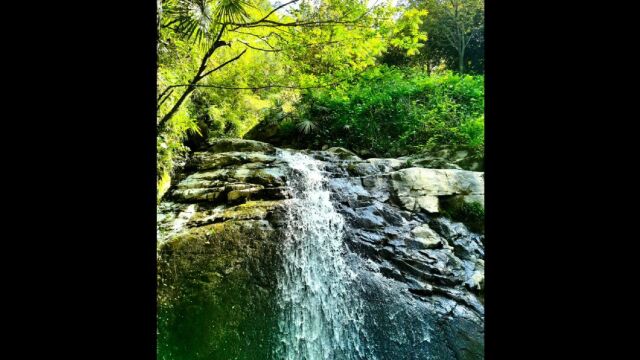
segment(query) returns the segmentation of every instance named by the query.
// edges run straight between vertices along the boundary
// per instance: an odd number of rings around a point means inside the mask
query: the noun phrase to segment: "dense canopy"
[[[315,147],[339,145],[357,148],[372,155],[389,156],[424,150],[440,144],[463,145],[481,151],[483,144],[483,80],[482,1],[460,0],[425,0],[397,3],[387,0],[301,0],[279,1],[254,0],[158,0],[158,103],[157,107],[158,195],[162,196],[169,184],[172,174],[188,154],[210,138],[243,137],[260,123],[269,123],[294,146]]]

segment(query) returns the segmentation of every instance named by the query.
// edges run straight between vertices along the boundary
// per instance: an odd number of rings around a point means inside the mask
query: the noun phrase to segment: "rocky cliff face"
[[[348,286],[361,305],[357,338],[362,349],[347,358],[361,359],[482,359],[484,323],[483,291],[484,283],[484,237],[480,219],[459,215],[469,208],[482,210],[484,205],[484,173],[455,169],[431,169],[429,161],[418,164],[402,159],[361,159],[346,149],[334,148],[324,151],[299,151],[317,161],[334,208],[344,220],[343,250],[341,255],[353,275]],[[260,359],[279,358],[274,351],[282,340],[278,323],[278,303],[279,281],[283,267],[283,240],[295,225],[286,214],[292,195],[289,179],[297,173],[280,155],[281,151],[266,143],[244,140],[222,140],[211,143],[205,151],[194,153],[184,171],[158,208],[159,359]]]

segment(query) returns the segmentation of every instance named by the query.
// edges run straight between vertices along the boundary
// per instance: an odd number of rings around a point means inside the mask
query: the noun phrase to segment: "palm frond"
[[[248,1],[244,0],[217,0],[214,6],[215,12],[214,11],[215,17],[218,21],[228,23],[235,23],[245,21],[249,18],[247,11],[247,7],[253,7]]]
[[[192,39],[196,42],[200,43],[211,40],[209,34],[215,34],[221,23],[233,23],[244,22],[249,19],[248,8],[255,7],[249,2],[252,0],[169,0],[163,6],[163,13],[166,14],[166,19],[164,26],[168,26],[188,40]]]
[[[207,0],[178,0],[167,5],[165,11],[169,18],[173,29],[187,39],[193,39],[197,42],[201,41],[209,33],[214,22],[214,11],[210,4]]]
[[[307,119],[301,121],[296,125],[299,131],[306,135],[316,130],[318,126],[317,125],[316,123],[311,120]]]

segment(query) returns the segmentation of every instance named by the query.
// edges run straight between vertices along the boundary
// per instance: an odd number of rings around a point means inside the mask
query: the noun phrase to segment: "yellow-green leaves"
[[[412,8],[405,11],[395,24],[394,23],[392,34],[391,45],[406,50],[406,54],[409,56],[414,55],[419,53],[419,49],[425,45],[422,43],[428,39],[426,32],[420,30],[420,26],[424,23],[424,19],[428,14],[428,10]]]
[[[170,174],[173,158],[188,150],[182,145],[193,132],[214,137],[226,136],[240,137],[268,115],[296,122],[301,133],[310,134],[321,130],[315,127],[316,122],[301,122],[294,118],[300,113],[299,102],[301,95],[313,89],[330,87],[335,90],[335,98],[345,97],[346,84],[356,81],[363,72],[376,66],[379,58],[393,46],[401,49],[410,55],[418,53],[427,37],[419,28],[427,11],[394,7],[387,1],[371,7],[363,0],[333,0],[311,1],[304,0],[275,12],[275,7],[270,0],[164,0],[158,50],[158,115],[163,134],[158,138],[165,146],[159,148],[159,167]]]
[[[246,20],[250,17],[247,11],[252,5],[248,1],[242,0],[217,0],[213,7],[216,21],[221,22],[230,23],[237,22],[241,22]]]

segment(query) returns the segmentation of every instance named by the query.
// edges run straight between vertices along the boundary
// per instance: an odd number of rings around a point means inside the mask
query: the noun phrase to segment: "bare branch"
[[[458,45],[456,41],[455,42],[456,35],[450,29],[446,28],[442,29],[445,30],[442,32],[446,35],[445,36],[450,43],[451,46],[458,50]]]
[[[334,84],[320,85],[314,86],[302,87],[298,86],[280,85],[275,85],[275,84],[247,87],[239,87],[220,85],[216,85],[196,84],[195,87],[215,88],[220,89],[243,90],[257,90],[273,88],[298,89],[308,89],[321,88],[328,87],[336,85]],[[172,85],[175,87],[182,87],[191,86],[188,84],[182,84],[178,85]]]
[[[163,95],[161,95],[159,99],[161,99],[158,103],[157,108],[159,109],[162,104],[169,98],[173,91],[172,87],[169,87],[164,93],[163,91]],[[168,90],[166,97],[162,98],[162,97]]]
[[[216,71],[222,68],[232,62],[235,61],[241,57],[247,51],[246,47],[243,51],[236,56],[228,60],[220,65],[209,71],[199,76],[199,80],[205,77],[211,73]]]
[[[355,19],[346,21],[340,20],[297,21],[285,23],[266,19],[276,11],[300,0],[293,0],[277,7],[262,18],[253,22],[241,23],[224,23],[227,25],[232,25],[237,26],[231,30],[234,31],[240,28],[246,28],[270,26],[284,26],[288,27],[307,26],[321,26],[339,24],[355,24],[374,9],[377,2],[370,8]]]
[[[238,40],[239,42],[252,49],[260,51],[269,52],[279,52],[283,50],[281,49],[276,49],[272,47],[272,49],[264,49],[255,47],[251,45],[247,42],[242,40]],[[271,45],[267,43],[270,47]]]
[[[269,34],[265,36],[261,36],[256,34],[234,30],[229,30],[240,34],[249,35],[254,37],[263,42],[273,49],[273,46],[266,40],[269,39],[271,35],[274,35],[281,39],[281,40],[286,41],[281,35],[274,32],[273,31],[269,33]]]
[[[261,22],[266,20],[267,18],[278,10],[296,2],[300,1],[298,0],[292,0],[292,1],[285,3],[275,8],[261,19],[253,22],[241,24],[229,24],[232,25],[250,25],[257,24]]]
[[[160,101],[165,94],[173,87],[170,86],[168,87],[158,96],[158,100],[156,101]]]
[[[478,32],[477,30],[475,31],[473,31],[470,35],[466,42],[465,47],[469,44],[469,43],[474,37]]]
[[[264,20],[259,23],[249,25],[237,24],[233,25],[242,25],[238,27],[246,28],[263,27],[294,27],[317,26],[329,26],[342,24],[345,25],[354,25],[358,20],[347,21],[333,20],[322,20],[316,21],[296,22],[298,21],[285,23],[276,21],[268,20]]]
[[[220,40],[227,26],[223,24],[215,40],[203,57],[199,68],[196,74],[190,82],[191,86],[186,89],[171,108],[167,114],[162,117],[158,124],[158,129],[164,129],[167,125],[169,121],[175,114],[186,99],[195,89],[194,85],[206,75],[201,75],[206,68],[208,60],[219,47],[224,46],[224,42],[221,42]],[[219,68],[227,64],[223,64],[217,68]],[[207,74],[216,70],[215,69],[207,73]]]

